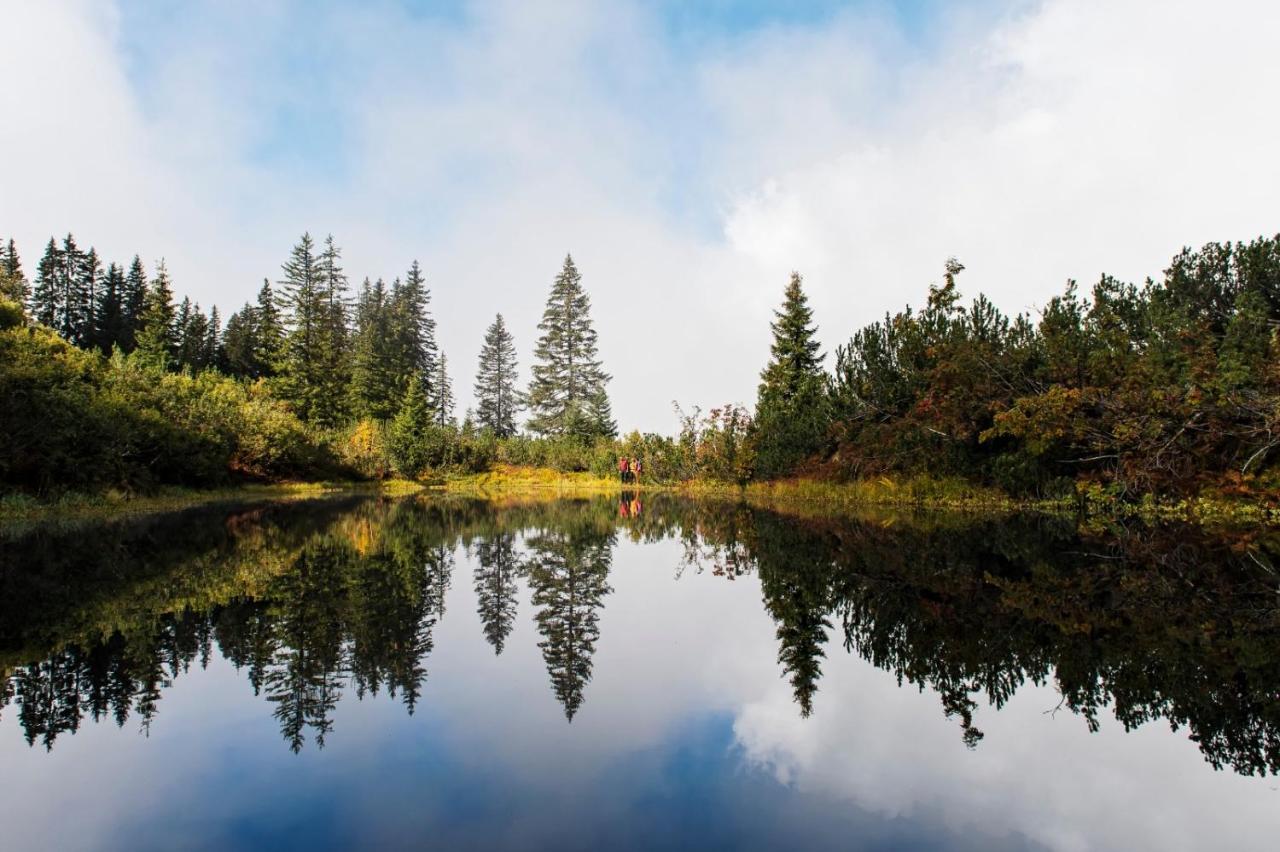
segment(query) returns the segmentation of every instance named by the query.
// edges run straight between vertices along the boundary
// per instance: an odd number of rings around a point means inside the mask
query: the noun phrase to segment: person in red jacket
[[[630,461],[625,457],[620,457],[618,464],[618,468],[621,483],[625,484],[629,482],[630,468]]]

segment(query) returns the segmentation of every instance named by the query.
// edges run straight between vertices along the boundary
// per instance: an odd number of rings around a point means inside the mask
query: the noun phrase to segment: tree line
[[[330,428],[361,417],[389,420],[421,394],[432,422],[442,427],[454,421],[453,380],[438,346],[425,274],[416,260],[390,284],[366,278],[354,295],[337,246],[331,234],[319,245],[306,233],[293,248],[275,285],[265,278],[255,301],[247,302],[222,324],[216,306],[206,314],[187,297],[178,303],[163,259],[150,277],[137,254],[126,267],[113,262],[104,267],[95,249],[82,250],[70,233],[61,242],[51,238],[38,265],[33,285],[28,285],[12,238],[0,248],[1,294],[28,307],[31,317],[76,346],[109,355],[117,349],[166,370],[198,372],[211,368],[231,377],[273,380],[272,387],[307,422]],[[567,256],[550,292],[539,330],[533,379],[526,393],[520,386],[514,339],[500,313],[486,332],[475,382],[475,424],[505,438],[517,433],[517,414],[530,408],[529,430],[540,435],[610,436],[616,433],[590,312],[590,301],[572,258]]]
[[[531,381],[522,384],[513,335],[500,313],[486,331],[475,377],[475,405],[458,424],[451,361],[440,351],[425,273],[417,261],[389,284],[380,278],[352,287],[332,235],[319,243],[306,233],[293,247],[276,281],[264,280],[256,296],[222,322],[217,311],[174,296],[174,284],[163,259],[149,272],[137,255],[129,264],[104,263],[94,248],[82,249],[71,234],[49,242],[30,283],[12,239],[0,242],[0,327],[7,368],[0,371],[0,390],[17,402],[4,426],[14,440],[0,458],[0,479],[12,486],[45,490],[64,487],[137,486],[153,482],[204,484],[232,475],[415,475],[443,467],[484,468],[495,456],[497,442],[515,437],[527,412],[527,431],[539,438],[583,448],[616,435],[588,294],[569,255],[554,280],[540,324]],[[189,434],[178,434],[164,423],[186,425]]]
[[[965,305],[958,285],[964,266],[951,259],[923,301],[855,331],[828,365],[799,273],[791,275],[772,325],[772,346],[752,412],[736,404],[683,413],[676,436],[632,433],[618,439],[587,292],[569,256],[552,284],[539,328],[529,383],[522,383],[513,336],[500,313],[487,330],[475,380],[476,407],[457,423],[450,363],[440,348],[424,273],[416,261],[392,283],[366,278],[354,293],[332,236],[318,244],[304,233],[281,270],[221,326],[217,313],[175,298],[163,260],[149,276],[139,260],[103,267],[95,251],[51,239],[29,286],[12,240],[0,244],[0,292],[30,313],[0,311],[0,325],[27,330],[0,340],[12,360],[31,367],[0,375],[5,392],[28,402],[4,428],[23,438],[0,463],[0,479],[11,485],[44,488],[98,465],[125,466],[173,456],[165,442],[190,450],[191,435],[127,437],[95,456],[70,441],[102,443],[120,430],[104,413],[75,418],[96,428],[67,427],[68,440],[52,446],[60,430],[34,427],[46,417],[60,423],[68,400],[85,396],[84,377],[104,391],[83,404],[129,421],[148,411],[205,432],[210,409],[220,430],[209,439],[225,470],[263,476],[344,470],[370,477],[445,469],[484,470],[496,462],[612,474],[619,454],[640,459],[652,482],[698,478],[738,482],[801,475],[830,479],[945,477],[999,488],[1014,495],[1063,498],[1084,493],[1120,501],[1151,493],[1249,495],[1275,489],[1280,416],[1280,237],[1183,249],[1160,276],[1135,286],[1104,274],[1086,295],[1073,281],[1038,312],[1008,316],[982,294]],[[29,320],[86,353],[111,354],[104,366],[69,355],[51,363],[57,340],[39,337]],[[181,460],[160,481],[202,482],[210,478]],[[170,375],[168,397],[150,397],[140,370]],[[105,474],[101,479],[128,486],[148,476]],[[41,457],[64,461],[38,471],[29,469]]]
[[[871,478],[891,474],[955,476],[996,485],[1015,494],[1059,495],[1081,485],[1123,498],[1145,493],[1273,487],[1280,427],[1280,236],[1243,243],[1213,243],[1177,254],[1161,277],[1136,286],[1104,274],[1086,296],[1073,281],[1038,313],[1009,317],[982,294],[965,306],[957,283],[964,266],[949,260],[941,283],[930,288],[923,309],[907,308],[859,330],[835,352],[833,370],[825,371],[812,314],[798,274],[793,276],[775,320],[772,357],[762,376],[755,415],[756,475],[772,477],[800,471],[836,478]]]

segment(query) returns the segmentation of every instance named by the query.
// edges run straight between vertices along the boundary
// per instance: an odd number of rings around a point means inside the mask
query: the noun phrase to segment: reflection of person
[[[642,505],[638,498],[632,498],[629,509],[631,517],[639,517],[642,510]]]
[[[625,495],[624,495],[619,504],[619,518],[625,518],[629,517],[630,505]]]

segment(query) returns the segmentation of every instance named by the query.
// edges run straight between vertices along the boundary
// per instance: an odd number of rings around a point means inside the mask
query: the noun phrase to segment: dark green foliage
[[[501,438],[512,437],[517,431],[516,415],[523,406],[523,398],[518,388],[517,356],[513,337],[506,327],[500,312],[486,332],[475,383],[476,420],[480,428],[488,429]]]
[[[542,334],[537,343],[528,403],[531,412],[528,427],[536,433],[549,436],[568,436],[587,441],[600,436],[614,436],[617,429],[612,417],[606,386],[611,377],[604,372],[597,353],[597,335],[591,322],[589,297],[581,285],[581,277],[570,256],[566,256],[563,268],[553,284],[539,328]]]
[[[437,364],[433,385],[433,397],[432,402],[433,418],[436,425],[442,427],[453,425],[453,413],[455,402],[452,387],[452,383],[447,371],[446,357],[444,353],[440,353]]]
[[[95,251],[84,252],[79,249],[72,235],[68,234],[60,247],[52,237],[38,267],[36,282],[32,297],[32,312],[36,321],[48,326],[76,345],[87,346],[93,344],[94,296],[100,268]]]
[[[345,301],[346,279],[339,264],[339,252],[329,237],[322,253],[317,256],[311,235],[304,233],[284,265],[277,298],[286,330],[280,361],[280,391],[304,419],[325,426],[335,426],[344,419],[346,370],[343,355],[346,343],[345,321]]]
[[[175,362],[179,331],[176,325],[176,313],[173,303],[173,292],[164,259],[158,263],[156,273],[149,285],[136,338],[136,352],[144,362],[161,369],[169,369]]]
[[[408,476],[417,476],[441,454],[443,441],[438,429],[434,426],[434,413],[420,377],[414,375],[410,379],[399,411],[391,424],[389,432],[389,448],[391,459],[396,468]]]
[[[25,305],[30,297],[30,286],[24,275],[19,255],[13,239],[11,238],[5,243],[0,245],[0,297],[20,305]]]
[[[109,354],[116,346],[127,351],[132,348],[128,314],[126,282],[124,270],[115,263],[111,263],[104,274],[96,306],[95,335],[95,346],[105,354]]]
[[[788,472],[800,462],[823,448],[828,421],[825,375],[821,367],[823,359],[800,275],[793,272],[785,292],[783,305],[775,314],[771,359],[761,376],[755,415],[757,466],[762,476],[771,477]]]
[[[392,334],[392,310],[383,281],[379,278],[373,285],[365,278],[356,306],[356,327],[352,353],[351,405],[358,415],[383,420],[395,415],[404,393],[396,356],[396,340]]]
[[[966,476],[995,484],[1015,493],[1060,494],[1082,480],[1116,489],[1116,495],[1193,491],[1207,485],[1241,487],[1272,464],[1280,432],[1280,373],[1276,372],[1280,303],[1276,302],[1279,238],[1234,244],[1213,244],[1177,255],[1162,278],[1137,287],[1104,275],[1086,300],[1073,283],[1045,306],[1037,323],[1024,315],[1009,321],[981,295],[968,310],[959,307],[953,264],[943,287],[931,290],[926,308],[916,315],[910,309],[861,330],[838,353],[831,400],[839,450],[832,459],[844,473],[865,476],[894,471]]]

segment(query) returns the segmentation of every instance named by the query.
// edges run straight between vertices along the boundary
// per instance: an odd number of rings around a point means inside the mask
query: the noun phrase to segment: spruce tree
[[[325,423],[329,403],[324,394],[323,370],[326,358],[323,352],[326,305],[314,242],[308,233],[304,233],[282,268],[283,274],[277,296],[286,329],[281,370],[280,392],[304,419]]]
[[[255,308],[247,301],[240,310],[233,313],[228,319],[222,337],[222,346],[223,368],[232,376],[256,379],[263,375],[261,368],[257,360],[257,324]]]
[[[76,283],[74,290],[79,300],[75,308],[77,330],[73,339],[77,345],[86,348],[96,345],[98,341],[98,333],[96,325],[96,315],[103,274],[102,266],[95,249],[91,247],[88,251],[80,254],[75,271]]]
[[[285,327],[270,283],[265,277],[255,305],[253,327],[255,332],[253,352],[257,373],[256,377],[268,377],[277,375],[284,357],[285,343]]]
[[[341,421],[346,412],[347,391],[350,381],[349,283],[341,264],[341,251],[336,245],[332,235],[328,235],[317,259],[318,285],[322,302],[317,337],[317,345],[319,358],[317,376],[319,396],[326,401],[319,415],[321,421],[331,424]]]
[[[431,401],[436,425],[443,427],[453,424],[453,411],[455,403],[452,388],[452,383],[447,372],[445,353],[440,353],[434,383],[434,396]]]
[[[380,278],[373,285],[366,277],[356,304],[356,330],[352,346],[350,391],[353,408],[357,415],[383,420],[393,417],[401,401],[400,385],[393,353],[397,345],[392,333],[391,307],[388,302],[385,284]]]
[[[142,327],[148,290],[148,281],[144,267],[138,255],[134,255],[125,278],[123,304],[123,329],[120,341],[121,349],[130,353],[136,346],[137,336]]]
[[[155,275],[151,280],[144,308],[140,330],[137,335],[137,345],[135,351],[143,362],[163,370],[172,367],[177,346],[177,333],[172,288],[163,258],[158,264]]]
[[[222,335],[221,320],[218,309],[215,305],[210,311],[207,321],[207,330],[204,351],[205,369],[216,369],[221,371],[225,369],[224,358],[222,347]]]
[[[481,428],[487,428],[500,438],[509,437],[517,432],[515,416],[523,404],[518,386],[516,351],[513,337],[506,327],[502,315],[498,314],[486,333],[480,356],[475,388],[475,395],[477,402],[476,418]]]
[[[426,433],[431,425],[434,413],[432,406],[419,377],[414,375],[410,379],[399,411],[391,423],[388,433],[388,447],[392,462],[402,475],[412,477],[420,473],[427,465],[429,460]]]
[[[126,341],[127,323],[126,308],[127,289],[124,271],[118,264],[111,263],[104,274],[96,305],[96,345],[105,354],[109,354],[117,345],[123,349]]]
[[[418,262],[414,259],[402,284],[399,280],[393,285],[391,299],[391,333],[393,340],[393,371],[401,388],[405,387],[410,375],[418,375],[429,398],[434,399],[436,395],[435,380],[438,364],[438,350],[435,338],[436,323],[429,310],[430,294]]]
[[[585,439],[616,434],[616,425],[612,419],[606,388],[610,376],[604,372],[597,354],[597,336],[590,319],[590,300],[581,285],[581,277],[570,256],[566,256],[563,268],[553,284],[539,329],[543,333],[537,343],[528,402],[532,415],[528,424],[530,429],[542,435],[576,437]]]
[[[0,296],[15,302],[25,307],[30,295],[30,289],[23,272],[19,256],[13,239],[9,238],[4,246],[0,247]]]
[[[826,379],[821,366],[823,359],[800,275],[793,272],[785,292],[783,304],[771,325],[774,337],[770,362],[762,373],[758,394],[755,425],[759,472],[766,476],[775,476],[789,471],[798,463],[821,448],[828,423],[827,410]]]

